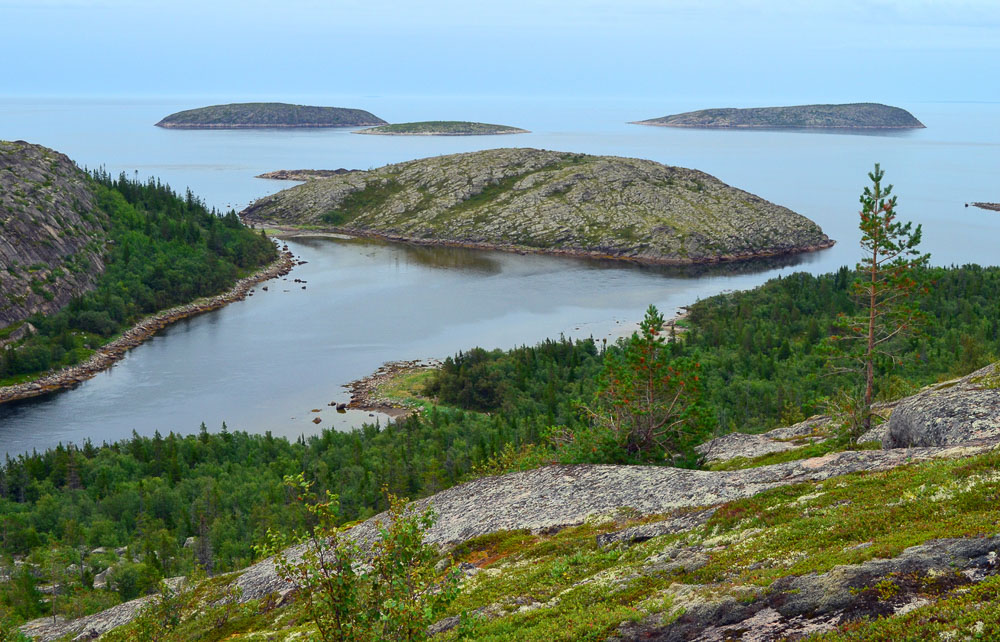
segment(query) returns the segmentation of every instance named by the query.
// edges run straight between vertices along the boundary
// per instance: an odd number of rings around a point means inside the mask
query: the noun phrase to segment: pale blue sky
[[[537,95],[669,97],[748,105],[805,102],[977,100],[1000,101],[1000,3],[995,0],[817,0],[812,2],[648,0],[473,1],[309,0],[0,0],[2,95],[82,95],[231,96],[233,100],[261,99],[288,100],[306,96],[467,95]]]

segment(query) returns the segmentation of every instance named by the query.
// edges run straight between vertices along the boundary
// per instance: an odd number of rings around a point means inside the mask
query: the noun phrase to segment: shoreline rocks
[[[440,366],[440,362],[436,359],[426,359],[424,360],[398,361],[388,362],[379,367],[374,373],[349,383],[345,386],[350,391],[351,401],[344,408],[378,412],[394,417],[409,415],[413,410],[392,401],[379,396],[379,387],[400,374],[416,370],[436,368]],[[341,405],[337,405],[337,409],[341,410]]]
[[[107,369],[123,358],[128,350],[141,344],[172,323],[220,308],[230,303],[245,299],[253,285],[287,274],[297,264],[289,251],[283,251],[279,258],[264,268],[240,280],[227,292],[162,311],[144,319],[127,330],[119,337],[101,347],[85,362],[44,375],[32,381],[0,388],[0,404],[30,398],[73,387]]]

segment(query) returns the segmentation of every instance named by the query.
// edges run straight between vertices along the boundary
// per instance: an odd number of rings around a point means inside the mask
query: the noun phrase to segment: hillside
[[[189,192],[183,197],[153,178],[145,183],[122,176],[113,178],[102,170],[87,176],[66,157],[44,147],[18,142],[0,144],[0,284],[3,296],[0,307],[0,403],[37,395],[80,382],[121,358],[127,349],[143,341],[169,322],[218,307],[243,296],[250,283],[290,268],[287,257],[280,261],[274,244],[262,234],[245,227],[233,211],[222,217]]]
[[[465,121],[421,121],[423,122],[399,123],[389,124],[362,130],[354,132],[360,134],[383,135],[451,136],[491,135],[529,133],[527,130],[509,126]]]
[[[674,127],[790,129],[904,129],[925,128],[923,124],[904,109],[875,103],[855,103],[849,104],[810,105],[757,108],[728,108],[700,110],[635,122],[634,124]]]
[[[68,304],[71,298],[92,289],[104,268],[103,256],[107,237],[108,216],[96,206],[94,191],[86,174],[64,155],[47,148],[22,141],[12,142],[0,141],[0,300],[0,345],[21,335],[24,320],[36,313],[51,313]]]
[[[460,244],[475,247],[616,258],[651,262],[681,264],[740,259],[815,250],[833,243],[814,222],[787,209],[728,185],[703,172],[638,159],[527,149],[495,149],[416,160],[309,182],[258,200],[242,213],[244,220],[258,224],[328,228],[347,233],[422,243]]]
[[[237,103],[210,106],[178,112],[165,117],[155,125],[164,128],[191,129],[266,128],[276,127],[300,127],[304,128],[369,126],[385,124],[385,121],[364,110],[347,108],[308,106],[279,103]]]
[[[899,403],[880,435],[884,449],[834,452],[811,458],[800,445],[830,440],[829,418],[818,417],[759,436],[729,435],[705,446],[716,462],[740,462],[734,471],[698,471],[656,466],[550,466],[473,480],[422,500],[414,507],[433,506],[438,518],[424,538],[448,552],[462,575],[462,591],[446,616],[430,628],[432,639],[547,640],[782,640],[818,636],[821,640],[994,639],[1000,634],[1000,538],[995,513],[1000,455],[1000,391],[997,363],[960,379],[933,386]],[[278,577],[270,558],[240,572],[191,586],[170,603],[175,621],[154,608],[115,635],[124,640],[149,626],[173,627],[178,639],[244,639],[292,640],[314,631],[293,588]],[[101,634],[135,619],[155,597],[145,597],[69,623],[43,617],[22,627],[40,641],[83,632]],[[754,456],[746,441],[770,442],[792,456],[777,464]],[[351,529],[355,541],[372,542],[380,514]],[[912,443],[916,437],[922,447],[899,447],[899,439]]]

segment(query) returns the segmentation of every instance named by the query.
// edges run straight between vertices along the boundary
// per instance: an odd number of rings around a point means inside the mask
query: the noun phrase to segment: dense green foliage
[[[223,291],[244,274],[275,259],[277,251],[269,240],[245,227],[234,212],[219,216],[191,194],[181,197],[158,181],[140,182],[122,175],[116,179],[103,172],[94,172],[94,188],[98,206],[107,216],[109,241],[105,250],[106,268],[93,290],[73,299],[65,308],[52,315],[36,315],[28,320],[39,332],[17,345],[5,349],[0,360],[0,378],[29,374],[76,363],[85,359],[95,347],[149,313]]]
[[[559,340],[508,351],[473,349],[446,360],[425,389],[442,405],[426,404],[420,413],[384,426],[369,426],[347,433],[329,431],[294,443],[264,435],[233,433],[140,437],[103,447],[59,448],[7,461],[0,471],[0,542],[4,556],[24,555],[49,578],[58,573],[59,562],[101,545],[113,552],[86,556],[92,570],[66,580],[73,591],[62,608],[84,611],[102,602],[87,588],[97,570],[115,565],[109,584],[122,599],[150,590],[160,578],[189,572],[197,565],[214,572],[236,569],[253,560],[253,545],[264,540],[267,529],[286,532],[305,526],[281,480],[302,471],[319,492],[330,491],[339,497],[338,519],[344,522],[369,516],[387,508],[383,485],[396,496],[427,496],[474,475],[551,461],[580,461],[549,443],[553,426],[577,429],[591,424],[583,406],[595,400],[606,359],[620,359],[626,342],[600,352],[592,341]],[[829,355],[822,347],[840,314],[854,311],[850,290],[854,274],[846,268],[828,275],[795,274],[774,280],[753,291],[720,295],[694,305],[678,340],[668,344],[672,363],[699,363],[703,400],[722,429],[761,429],[822,410],[825,401],[845,380],[822,374]],[[923,334],[901,340],[902,366],[891,370],[879,362],[878,393],[888,398],[945,376],[967,373],[1000,354],[1000,268],[928,268],[920,278],[933,284],[921,305],[929,320]],[[24,605],[15,618],[33,617],[50,609],[35,593],[38,580],[25,572],[0,589],[0,606]],[[112,548],[126,545],[135,561],[123,561]],[[193,547],[183,548],[186,537],[197,537]]]
[[[300,588],[305,609],[323,642],[402,641],[427,639],[427,629],[458,595],[460,572],[435,568],[441,557],[437,548],[424,542],[424,535],[436,519],[430,507],[420,512],[407,511],[408,499],[388,495],[388,515],[377,523],[378,538],[367,552],[347,534],[348,527],[339,525],[336,496],[328,493],[323,499],[312,490],[313,483],[300,474],[284,478],[285,482],[314,522],[309,530],[293,538],[282,532],[268,531],[268,543],[260,548],[261,556],[274,556],[277,575]],[[301,557],[290,558],[283,553],[296,543],[305,545]]]
[[[692,449],[710,433],[709,414],[702,404],[697,364],[688,359],[673,358],[666,340],[664,318],[654,306],[650,305],[638,331],[605,353],[593,402],[582,406],[589,421],[580,428],[562,428],[552,433],[551,440],[571,462],[626,463],[698,460]]]
[[[716,415],[720,432],[762,430],[824,411],[829,397],[850,383],[843,375],[830,374],[826,366],[829,356],[822,343],[834,332],[839,315],[857,312],[850,293],[854,274],[843,267],[836,273],[817,276],[801,273],[775,279],[754,290],[716,296],[691,306],[687,332],[675,350],[700,361],[706,400]],[[943,377],[962,375],[988,363],[1000,355],[1000,268],[971,265],[960,268],[934,268],[918,271],[917,279],[929,285],[928,293],[920,297],[919,308],[928,317],[920,334],[899,339],[894,351],[903,361],[895,368],[885,359],[876,359],[876,399],[893,399]]]

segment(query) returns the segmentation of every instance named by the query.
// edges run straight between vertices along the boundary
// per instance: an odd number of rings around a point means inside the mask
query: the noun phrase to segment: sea
[[[294,438],[388,420],[384,415],[359,411],[337,413],[331,404],[348,400],[346,385],[392,360],[439,359],[476,346],[506,348],[562,337],[613,341],[633,330],[649,303],[671,316],[699,299],[760,284],[797,271],[824,273],[859,261],[858,198],[876,161],[898,196],[898,215],[923,227],[922,246],[936,265],[997,264],[1000,253],[1000,214],[965,205],[975,201],[1000,201],[999,103],[925,102],[902,104],[928,127],[919,130],[866,132],[678,129],[634,125],[633,121],[714,106],[661,98],[591,98],[520,96],[316,96],[308,103],[363,108],[389,121],[472,120],[530,129],[529,134],[473,137],[384,137],[355,135],[351,129],[167,130],[153,126],[161,117],[179,110],[228,101],[219,97],[0,97],[0,140],[27,140],[65,153],[82,167],[163,180],[181,193],[188,189],[217,211],[241,210],[256,199],[295,184],[255,177],[273,169],[367,169],[412,159],[499,147],[524,147],[644,158],[708,172],[729,184],[785,206],[817,222],[837,244],[828,250],[768,261],[687,269],[643,266],[625,263],[328,238],[295,238],[287,245],[305,263],[246,300],[170,326],[107,371],[70,390],[0,407],[0,454],[9,456],[89,440],[98,445],[140,434],[195,433],[201,425]]]

